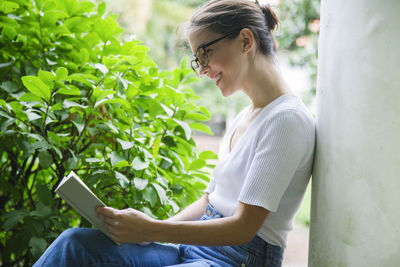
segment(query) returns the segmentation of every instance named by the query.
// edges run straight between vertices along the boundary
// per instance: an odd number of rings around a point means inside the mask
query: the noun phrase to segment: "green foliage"
[[[194,102],[196,96],[188,86],[193,80],[192,71],[186,68],[187,62],[183,61],[180,68],[170,71],[161,71],[147,54],[148,48],[138,41],[120,42],[120,36],[123,31],[116,22],[116,16],[107,14],[104,2],[97,5],[87,1],[69,0],[10,0],[0,2],[0,171],[2,175],[0,190],[1,227],[0,240],[1,261],[3,266],[30,265],[59,233],[68,227],[90,225],[58,197],[54,195],[54,190],[61,180],[70,170],[74,170],[105,203],[116,208],[132,207],[142,211],[150,216],[161,219],[168,217],[199,197],[208,180],[207,160],[216,156],[209,152],[197,153],[192,137],[194,130],[210,133],[210,128],[200,123],[209,119],[210,113],[203,107],[198,107]]]
[[[296,0],[294,1],[282,1],[279,5],[280,28],[278,29],[276,38],[279,44],[279,49],[284,50],[289,54],[290,63],[293,65],[299,65],[309,70],[309,76],[311,81],[312,87],[307,96],[303,96],[306,103],[308,103],[307,99],[315,95],[316,91],[317,67],[317,53],[320,19],[320,0]]]

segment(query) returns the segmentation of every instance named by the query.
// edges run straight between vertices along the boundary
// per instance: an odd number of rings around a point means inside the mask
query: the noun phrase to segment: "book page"
[[[55,191],[59,195],[72,207],[97,228],[107,235],[108,235],[108,231],[103,223],[95,214],[95,207],[100,206],[106,206],[83,182],[75,173],[71,171],[69,175],[62,180],[60,184]]]

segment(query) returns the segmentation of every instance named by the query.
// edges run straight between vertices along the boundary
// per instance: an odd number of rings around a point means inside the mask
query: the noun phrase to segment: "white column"
[[[321,0],[321,28],[319,50],[316,121],[317,119],[317,144],[312,185],[312,204],[310,234],[309,267],[373,267],[378,266],[391,267],[400,266],[400,0],[373,1],[369,0]]]

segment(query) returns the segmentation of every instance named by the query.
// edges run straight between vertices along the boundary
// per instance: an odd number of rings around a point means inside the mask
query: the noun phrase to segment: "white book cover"
[[[97,228],[108,236],[109,233],[106,227],[103,223],[95,214],[95,208],[98,206],[106,206],[87,186],[72,170],[69,175],[63,178],[63,179],[55,190],[56,193],[63,199],[81,215]]]

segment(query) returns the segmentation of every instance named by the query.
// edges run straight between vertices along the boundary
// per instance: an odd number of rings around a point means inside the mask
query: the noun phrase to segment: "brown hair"
[[[253,2],[248,0],[211,0],[197,10],[196,11],[191,18],[189,24],[189,31],[193,31],[205,29],[209,30],[213,32],[225,35],[226,34],[231,33],[233,34],[227,38],[233,39],[238,35],[241,29],[246,28],[252,31],[259,50],[265,55],[270,56],[274,54],[275,50],[274,40],[271,33],[277,26],[279,21],[277,16],[269,5],[265,5],[261,6],[258,1]]]

